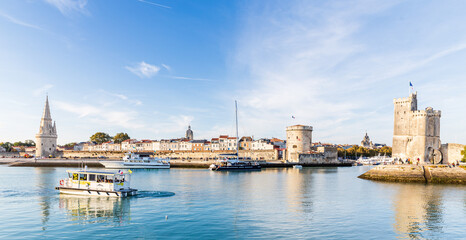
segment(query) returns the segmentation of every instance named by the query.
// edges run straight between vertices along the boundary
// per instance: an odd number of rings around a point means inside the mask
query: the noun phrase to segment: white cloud
[[[162,63],[162,68],[163,66],[166,70],[171,71],[171,67],[169,65],[163,64]]]
[[[194,78],[190,77],[176,76],[169,76],[169,78],[183,80],[201,81],[209,81],[209,82],[213,81],[213,80],[202,78]]]
[[[62,14],[67,15],[70,13],[75,11],[78,12],[87,14],[88,13],[86,9],[87,1],[88,0],[45,0],[47,3],[57,8]]]
[[[374,14],[387,9],[389,5],[372,6],[372,4],[342,3],[336,4],[324,2],[322,7],[306,2],[290,1],[285,6],[265,7],[252,7],[250,13],[246,15],[245,28],[239,38],[235,56],[236,68],[245,69],[248,80],[237,93],[243,115],[247,116],[246,128],[256,135],[266,135],[285,136],[285,126],[298,123],[313,125],[317,131],[328,136],[335,136],[340,127],[353,125],[354,129],[345,129],[339,136],[347,136],[359,132],[359,127],[364,127],[362,123],[354,124],[361,116],[361,109],[372,103],[364,98],[350,95],[359,92],[350,77],[339,71],[339,67],[348,65],[348,60],[365,50],[364,46],[353,37],[361,28],[361,17],[367,15]],[[327,140],[340,141],[345,139],[326,138],[318,140]],[[298,116],[296,121],[291,120],[291,115]]]
[[[147,62],[142,61],[134,66],[126,66],[125,68],[141,78],[150,78],[157,74],[160,70],[160,67],[146,63]]]
[[[33,94],[34,96],[38,96],[42,95],[47,92],[47,91],[53,87],[53,85],[51,84],[47,84],[43,86],[34,90],[33,89]]]
[[[142,101],[141,101],[137,99],[133,99],[123,94],[118,93],[114,93],[106,91],[102,89],[100,89],[99,92],[111,97],[113,98],[109,98],[105,97],[103,99],[103,105],[105,106],[109,106],[117,104],[121,104],[127,102],[125,103],[130,103],[138,106],[143,104]],[[114,98],[118,99],[118,101],[113,101]]]
[[[12,23],[22,26],[35,29],[38,30],[45,30],[40,27],[17,19],[11,16],[4,13],[0,12],[0,17],[2,17]]]
[[[164,5],[156,3],[143,0],[140,0],[138,1],[144,3],[149,4],[155,6],[164,8],[171,9],[171,7],[169,6]]]
[[[135,111],[127,111],[112,109],[100,106],[91,105],[83,104],[77,104],[66,102],[59,101],[55,101],[56,108],[75,114],[80,118],[94,122],[100,124],[104,126],[113,126],[122,127],[128,129],[139,129],[145,126],[141,122],[140,124],[138,117],[138,113]]]

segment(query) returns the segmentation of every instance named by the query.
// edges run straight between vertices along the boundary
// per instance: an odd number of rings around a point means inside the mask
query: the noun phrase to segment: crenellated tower
[[[394,99],[394,122],[393,145],[393,158],[400,158],[404,160],[410,158],[414,163],[419,158],[421,162],[440,163],[442,159],[440,136],[440,123],[441,111],[435,110],[429,107],[424,110],[417,110],[417,93],[413,93],[408,97],[404,98]]]
[[[43,114],[40,125],[39,133],[36,136],[36,157],[49,157],[50,155],[54,156],[56,152],[57,142],[57,136],[56,125],[54,121],[52,124],[52,119],[51,117],[48,97],[47,95],[44,109]]]

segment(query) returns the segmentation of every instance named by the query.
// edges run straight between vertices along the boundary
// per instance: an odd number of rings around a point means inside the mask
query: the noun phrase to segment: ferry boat
[[[130,186],[130,174],[120,171],[116,172],[104,171],[89,171],[85,169],[83,170],[67,170],[68,178],[60,180],[59,185],[60,186],[55,188],[61,193],[67,194],[84,195],[123,197],[132,196],[137,194],[137,189],[132,189]]]
[[[222,154],[219,156],[225,156],[221,159],[223,160],[218,160],[217,162],[210,165],[209,169],[213,171],[259,171],[261,170],[261,166],[255,162],[248,162],[240,161],[238,155],[239,157],[238,150],[238,126],[237,107],[237,103],[235,100],[236,127],[236,154]]]
[[[237,159],[231,159],[225,158],[221,160],[219,160],[215,163],[211,164],[209,167],[210,170],[215,171],[261,171],[261,166],[258,164],[254,162],[248,162],[240,161]]]
[[[123,157],[122,161],[100,161],[106,168],[115,169],[170,169],[170,158],[156,158],[150,157],[150,154],[136,153],[128,153]]]

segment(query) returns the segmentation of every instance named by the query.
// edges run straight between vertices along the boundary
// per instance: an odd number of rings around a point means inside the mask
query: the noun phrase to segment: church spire
[[[46,97],[46,101],[43,113],[42,119],[50,119],[51,121],[50,107],[49,109],[48,94]]]

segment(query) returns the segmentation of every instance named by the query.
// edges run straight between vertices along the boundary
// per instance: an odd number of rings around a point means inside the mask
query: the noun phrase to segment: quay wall
[[[444,164],[455,163],[458,161],[460,162],[463,157],[461,153],[461,152],[464,148],[466,146],[462,144],[448,143],[446,144],[442,144],[441,150],[443,157],[443,162]]]
[[[20,157],[20,153],[18,152],[0,152],[0,158],[5,158]]]
[[[198,152],[186,151],[161,151],[154,153],[150,152],[153,156],[162,158],[181,159],[214,160],[218,158],[219,154],[232,154],[237,152],[235,151],[202,151]],[[62,158],[68,158],[72,159],[81,158],[93,158],[104,157],[110,159],[120,159],[124,156],[125,152],[103,151],[63,151],[59,156]],[[252,160],[278,160],[279,155],[277,150],[257,150],[253,151],[239,150],[239,156],[240,158],[244,157],[249,158]]]
[[[419,165],[421,166],[413,165],[383,165],[381,166],[377,166],[359,176],[359,178],[378,181],[401,182],[437,183],[466,184],[466,166],[452,167],[445,165]]]
[[[103,166],[98,159],[39,159],[37,160],[29,158],[6,158],[1,160],[0,159],[0,164],[7,164],[12,167],[69,167],[78,168],[85,166],[96,168],[103,168]],[[216,160],[185,160],[177,159],[169,161],[171,164],[171,168],[202,168],[206,169]],[[263,168],[286,168],[291,167],[299,163],[293,163],[278,161],[257,161]],[[352,162],[335,162],[337,163],[305,164],[299,164],[305,167],[348,167],[352,166]],[[105,159],[105,161],[109,161],[109,159]]]

